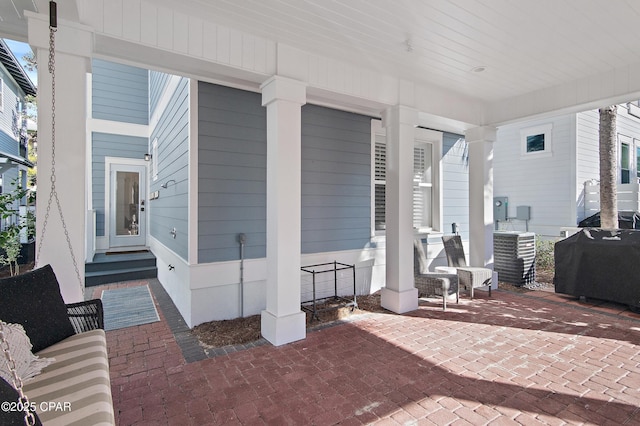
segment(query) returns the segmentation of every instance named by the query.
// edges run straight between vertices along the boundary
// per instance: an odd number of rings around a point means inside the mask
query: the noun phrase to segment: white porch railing
[[[621,184],[617,184],[617,205],[618,211],[640,211],[640,184],[636,181],[635,183]],[[591,181],[587,181],[585,184],[584,199],[585,217],[588,217],[600,211],[600,184]]]

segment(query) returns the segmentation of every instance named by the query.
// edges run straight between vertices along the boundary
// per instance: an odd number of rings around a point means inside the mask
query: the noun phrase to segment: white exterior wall
[[[234,261],[189,265],[152,238],[150,247],[158,258],[158,278],[176,305],[189,327],[209,321],[237,318],[240,314],[240,261]],[[343,263],[356,265],[356,290],[358,295],[370,294],[380,289],[384,283],[384,272],[376,278],[374,274],[374,262],[377,269],[384,265],[384,249],[365,248],[367,249],[309,254],[301,256],[301,265],[316,264],[337,261]],[[266,283],[267,263],[266,258],[260,259],[245,259],[244,264],[244,305],[242,309],[244,316],[258,315],[266,308]],[[302,300],[306,300],[310,290],[310,274],[301,272]],[[341,295],[349,294],[344,287],[352,282],[345,276],[339,279]],[[331,273],[318,276],[317,288],[329,278],[333,279]],[[168,264],[176,268],[169,272]]]
[[[585,206],[585,182],[593,180],[599,180],[599,115],[597,109],[583,112],[577,114],[577,157],[576,182],[577,206],[575,223],[566,226],[575,226],[586,217],[592,215],[586,211],[589,208]]]
[[[576,193],[575,189],[576,159],[575,147],[576,129],[575,115],[565,115],[551,119],[532,120],[499,127],[494,148],[494,196],[508,197],[508,217],[516,218],[516,206],[530,206],[531,219],[528,224],[528,230],[542,235],[557,236],[562,227],[575,226],[576,208]],[[551,123],[551,156],[529,157],[521,154],[521,130],[527,128]],[[500,224],[500,229],[522,231],[526,230],[526,222],[513,219]]]

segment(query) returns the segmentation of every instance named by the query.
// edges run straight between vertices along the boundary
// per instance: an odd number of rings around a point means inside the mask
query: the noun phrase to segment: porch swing
[[[75,369],[72,386],[60,385],[60,401],[72,401],[77,386],[91,383],[94,388],[96,375],[101,376],[103,383],[94,391],[101,407],[98,411],[74,401],[74,418],[84,416],[88,419],[96,414],[107,423],[114,423],[114,417],[110,386],[102,304],[100,298],[66,305],[62,297],[58,281],[50,265],[39,266],[40,254],[52,206],[54,199],[59,214],[78,281],[84,297],[84,288],[56,189],[55,150],[55,36],[57,29],[57,4],[52,0],[49,3],[50,21],[49,54],[48,69],[51,75],[52,89],[52,135],[51,186],[44,220],[37,249],[34,270],[23,274],[4,279],[0,283],[0,345],[8,370],[3,371],[11,378],[0,379],[0,389],[3,405],[0,417],[0,424],[13,424],[40,425],[42,416],[46,424],[65,424],[65,412],[53,412],[42,405],[52,402],[31,402],[26,393],[41,394],[40,388],[57,381],[58,369],[63,368],[71,359],[91,363],[94,368]],[[51,363],[40,372],[41,366],[32,371],[32,365],[39,357],[49,357],[52,350],[61,362],[51,359]],[[27,377],[35,377],[25,384],[18,370],[25,371],[24,365],[29,365]],[[20,341],[15,338],[17,328]]]

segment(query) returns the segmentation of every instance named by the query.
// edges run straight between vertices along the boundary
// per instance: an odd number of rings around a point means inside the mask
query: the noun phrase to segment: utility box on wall
[[[516,211],[516,219],[521,220],[527,221],[531,219],[530,210],[530,206],[517,206]]]
[[[493,211],[494,221],[498,222],[499,221],[506,221],[508,213],[508,197],[494,197]]]

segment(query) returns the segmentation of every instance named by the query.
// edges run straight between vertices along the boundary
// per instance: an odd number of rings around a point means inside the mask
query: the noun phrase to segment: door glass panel
[[[140,207],[139,198],[139,174],[136,172],[130,172],[116,171],[116,235],[120,236],[133,235],[139,235],[139,230]]]

